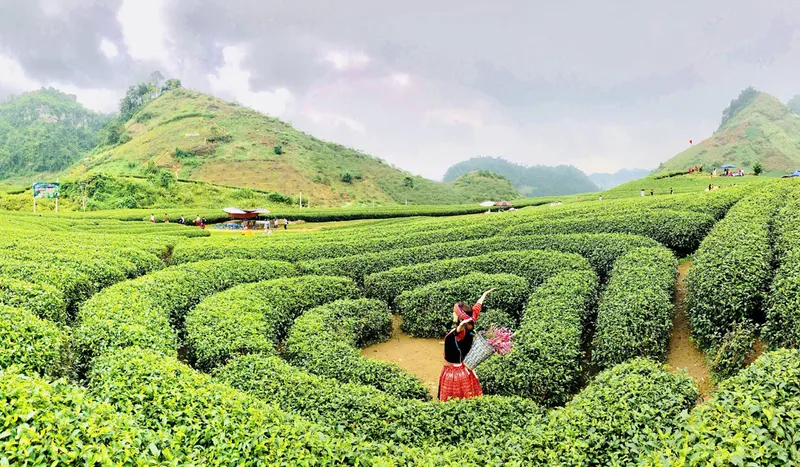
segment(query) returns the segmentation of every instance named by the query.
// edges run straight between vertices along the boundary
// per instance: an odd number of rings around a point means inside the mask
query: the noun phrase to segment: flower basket
[[[464,365],[473,370],[481,363],[490,357],[496,350],[490,345],[488,343],[483,336],[482,333],[476,332],[474,336],[472,347],[463,361]]]

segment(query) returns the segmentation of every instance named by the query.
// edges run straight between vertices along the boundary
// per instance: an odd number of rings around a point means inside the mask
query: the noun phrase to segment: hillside
[[[75,96],[65,94],[50,88],[13,97],[6,102],[0,104],[0,179],[7,179],[13,177],[22,177],[44,172],[57,172],[67,168],[96,146],[99,132],[109,117],[90,112],[76,101]]]
[[[528,197],[571,194],[598,191],[597,186],[580,170],[571,166],[561,165],[553,167],[540,165],[532,166],[526,166],[514,163],[498,157],[477,157],[456,164],[448,169],[443,179],[446,182],[450,182],[467,173],[479,170],[494,172],[507,178],[522,195]]]
[[[521,197],[519,192],[515,189],[507,178],[489,171],[474,171],[466,174],[458,178],[453,184],[455,190],[471,201],[478,202],[489,200],[495,201],[516,199]]]
[[[200,180],[212,183],[271,191],[297,196],[301,193],[315,205],[337,205],[364,202],[424,204],[456,204],[470,201],[473,195],[451,185],[435,182],[410,174],[388,164],[382,160],[334,143],[325,142],[297,130],[288,124],[239,105],[191,90],[175,89],[167,92],[138,110],[124,125],[119,145],[98,148],[92,156],[74,167],[73,174],[102,172],[106,173],[142,176],[159,169],[168,169],[182,179]]]
[[[646,176],[650,173],[650,170],[642,169],[622,169],[614,173],[597,173],[589,174],[588,177],[594,184],[602,190],[607,190],[630,181],[636,180]]]
[[[711,168],[726,164],[730,164],[743,168],[749,173],[756,162],[760,162],[765,171],[782,172],[792,171],[800,168],[800,115],[791,112],[790,108],[771,95],[761,92],[745,90],[723,113],[723,122],[719,129],[709,138],[691,147],[660,165],[656,172],[683,170],[702,164],[706,168]]]

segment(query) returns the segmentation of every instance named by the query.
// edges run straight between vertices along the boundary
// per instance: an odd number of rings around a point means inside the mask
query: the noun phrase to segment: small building
[[[230,217],[234,219],[250,220],[255,219],[261,215],[266,214],[270,214],[268,210],[262,208],[252,209],[242,209],[234,207],[229,207],[222,210]]]

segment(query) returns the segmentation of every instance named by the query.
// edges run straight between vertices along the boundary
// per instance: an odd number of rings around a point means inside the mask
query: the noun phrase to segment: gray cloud
[[[28,77],[43,83],[57,82],[77,87],[121,89],[158,68],[205,92],[212,88],[208,78],[226,64],[222,49],[233,46],[243,54],[239,79],[216,80],[217,92],[246,104],[285,110],[281,115],[308,132],[362,149],[412,171],[437,179],[450,164],[470,156],[499,154],[529,164],[573,163],[588,171],[654,166],[683,149],[688,139],[700,140],[716,128],[722,108],[748,84],[785,98],[800,91],[800,8],[794,0],[747,1],[743,0],[678,1],[658,4],[626,0],[610,3],[570,0],[554,2],[456,0],[387,2],[367,0],[322,0],[254,2],[247,0],[164,0],[163,13],[155,12],[156,0],[142,1],[140,23],[164,21],[163,51],[135,61],[125,47],[125,36],[117,17],[122,0],[0,0],[0,52],[18,61]],[[120,56],[109,60],[98,48],[102,37],[118,45]]]

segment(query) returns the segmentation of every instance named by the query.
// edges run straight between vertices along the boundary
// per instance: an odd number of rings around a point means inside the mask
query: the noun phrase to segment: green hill
[[[65,94],[50,88],[13,97],[0,105],[0,179],[29,176],[38,173],[57,172],[67,168],[96,146],[99,131],[110,118],[89,111],[76,101],[75,96]]]
[[[473,171],[461,176],[454,182],[453,186],[456,191],[471,201],[478,202],[489,200],[495,201],[516,199],[521,197],[519,192],[513,187],[511,182],[504,176],[488,171]]]
[[[524,196],[529,197],[572,194],[598,191],[598,187],[580,170],[572,166],[561,165],[553,167],[540,165],[529,166],[513,163],[498,157],[477,157],[456,164],[448,169],[444,177],[445,182],[453,181],[465,174],[475,171],[490,171],[503,176]]]
[[[723,119],[720,128],[709,138],[691,147],[660,165],[656,172],[679,171],[702,164],[706,170],[726,164],[730,164],[744,168],[746,172],[751,172],[754,164],[759,161],[766,172],[786,172],[800,168],[800,115],[792,112],[790,108],[771,95],[748,88],[723,112]]]
[[[301,193],[315,205],[338,205],[363,202],[425,204],[453,204],[469,202],[477,195],[461,187],[432,181],[401,170],[379,159],[340,145],[323,141],[301,132],[286,123],[233,103],[187,89],[172,89],[137,110],[120,130],[119,144],[97,148],[92,156],[73,167],[73,175],[102,172],[112,174],[143,176],[158,170],[169,170],[180,178],[277,192],[296,197]],[[482,179],[482,186],[491,181]],[[496,180],[502,188],[504,181]]]

